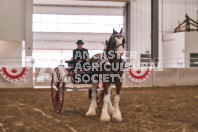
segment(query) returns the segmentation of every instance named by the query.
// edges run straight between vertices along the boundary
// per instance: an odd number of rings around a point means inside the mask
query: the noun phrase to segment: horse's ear
[[[116,32],[114,28],[113,29],[113,34],[116,34]]]
[[[123,28],[121,28],[121,30],[119,34],[122,34]]]

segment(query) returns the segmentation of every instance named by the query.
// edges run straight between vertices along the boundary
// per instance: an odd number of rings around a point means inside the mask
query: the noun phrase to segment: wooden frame
[[[179,32],[187,32],[194,31],[198,31],[198,22],[197,22],[189,17],[187,13],[186,16],[185,14],[186,20],[185,20],[180,24],[179,22],[179,26],[178,26],[174,29],[174,33]],[[195,29],[191,28],[191,26],[193,26],[197,28]]]

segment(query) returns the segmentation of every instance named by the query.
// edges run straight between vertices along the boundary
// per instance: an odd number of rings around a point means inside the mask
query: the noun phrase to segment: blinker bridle
[[[124,49],[125,40],[123,35],[119,34],[114,34],[110,37],[109,42],[107,47],[109,47],[110,43],[112,43],[114,47],[113,50],[115,51],[119,48],[117,47],[123,46]],[[115,37],[118,37],[120,39],[122,36],[123,38],[122,44],[120,44],[116,45],[116,42]]]

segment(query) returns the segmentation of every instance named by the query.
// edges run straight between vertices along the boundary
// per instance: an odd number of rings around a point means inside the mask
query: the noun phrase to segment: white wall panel
[[[92,6],[99,7],[124,7],[126,2],[122,2],[108,1],[89,1],[73,0],[34,0],[34,4],[39,5],[55,5],[70,6],[85,6],[94,7]]]
[[[185,41],[186,37],[185,39],[185,33],[171,33],[163,35],[163,45],[162,47],[163,51],[162,49],[163,55],[163,62],[161,66],[166,67],[185,67],[185,62],[184,57],[185,59],[185,52],[184,54],[185,48],[185,43],[186,45]]]
[[[88,15],[86,14],[95,15],[123,15],[124,11],[124,8],[108,7],[110,8],[102,7],[75,7],[59,6],[34,6],[34,14],[58,14],[75,15]]]
[[[198,33],[196,32],[182,32],[178,33],[171,33],[163,35],[163,39],[162,52],[163,52],[162,65],[164,67],[190,67],[190,53],[198,53],[198,43],[197,45],[198,39]]]
[[[75,49],[76,47],[76,43],[78,39],[82,39],[85,44],[84,45],[85,48],[90,49],[99,49],[103,50],[104,48],[104,44],[107,38],[107,40],[108,40],[111,34],[99,33],[78,33],[51,33],[35,32],[34,35],[34,44],[33,49],[70,49]]]
[[[18,67],[22,66],[22,41],[0,41],[0,66],[20,66]]]
[[[24,0],[0,0],[0,40],[6,40],[17,41],[24,40],[25,36],[24,35],[24,27],[23,27],[25,24],[24,18],[25,10]]]
[[[186,67],[190,67],[190,59],[189,61],[190,57],[190,53],[198,53],[198,32],[189,32],[185,33],[185,53],[186,63]]]
[[[177,86],[177,70],[179,69],[175,68],[167,68],[165,69],[164,67],[163,71],[155,71],[154,74],[153,78],[154,80],[154,86]]]
[[[51,41],[34,41],[34,46],[32,47],[36,50],[72,50],[77,48],[77,44],[76,46],[75,42],[65,42],[53,41],[55,42]],[[104,45],[102,43],[96,42],[83,42],[85,43],[83,47],[88,49],[90,50],[94,49],[92,50],[102,50],[104,49]]]
[[[71,45],[75,43],[78,39],[82,39],[85,43],[84,47],[86,47],[89,49],[104,49],[104,45],[101,44],[104,43],[106,39],[108,40],[111,34],[105,33],[80,33],[82,32],[76,33],[71,32],[66,33],[66,32],[61,33],[61,32],[58,33],[34,32],[33,38],[34,42],[34,49],[54,49],[52,48],[59,49],[71,49],[74,47],[76,48],[76,44],[75,46],[64,46],[64,43],[71,44]],[[123,16],[124,14],[124,9],[126,8],[116,7],[80,7],[72,6],[74,7],[64,6],[39,6],[35,5],[34,8],[34,14],[56,14],[75,15],[114,15]],[[47,47],[45,45],[49,44]],[[44,42],[39,42],[39,41],[43,41]],[[87,44],[88,46],[85,45]],[[48,47],[51,46],[53,47]]]
[[[131,33],[132,31],[131,36],[132,41],[131,42],[131,48],[130,50],[136,51],[138,52],[137,57],[139,58],[141,54],[146,52],[146,50],[151,50],[151,0],[136,0],[138,1],[131,0]]]
[[[180,68],[182,69],[178,69],[178,86],[197,86],[198,84],[198,68]]]
[[[83,41],[96,42],[105,42],[106,39],[110,39],[108,38],[112,35],[111,34],[105,33],[57,33],[47,32],[49,33],[45,32],[35,32],[33,37],[34,41],[42,40],[45,41],[45,40],[50,41],[77,41],[78,39],[82,39]]]
[[[25,40],[26,48],[26,55],[31,56],[32,54],[32,20],[33,4],[33,0],[0,0],[0,40],[11,41],[20,41]]]

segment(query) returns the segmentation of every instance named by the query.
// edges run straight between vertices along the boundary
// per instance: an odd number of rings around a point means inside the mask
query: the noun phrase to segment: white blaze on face
[[[115,37],[116,42],[116,46],[117,46],[123,43],[123,39],[125,38],[121,37]],[[123,46],[119,46],[116,50],[118,54],[119,52],[120,56],[122,56],[124,51],[124,47]]]

